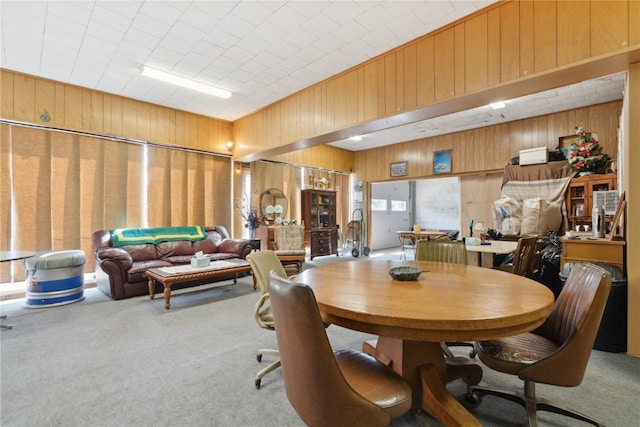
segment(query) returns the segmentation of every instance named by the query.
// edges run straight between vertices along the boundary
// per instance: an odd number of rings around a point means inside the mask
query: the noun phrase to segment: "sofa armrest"
[[[251,246],[247,240],[239,239],[223,239],[218,247],[218,253],[230,253],[237,254],[240,259],[246,259],[246,257],[252,250]]]
[[[126,272],[131,268],[133,264],[133,260],[130,254],[126,250],[119,248],[100,248],[96,253],[96,259],[101,263],[107,259],[115,261],[119,263]]]

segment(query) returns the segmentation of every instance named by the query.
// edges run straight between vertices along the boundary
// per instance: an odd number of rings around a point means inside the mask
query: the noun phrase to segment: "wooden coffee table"
[[[148,280],[150,298],[153,299],[155,295],[155,289],[154,282],[161,283],[164,288],[165,308],[170,309],[171,288],[176,283],[182,283],[196,280],[211,279],[225,275],[234,274],[234,284],[237,284],[237,278],[239,273],[247,272],[251,270],[249,262],[242,259],[227,259],[229,260],[212,261],[210,266],[202,268],[193,268],[189,265],[184,265],[168,267],[158,267],[149,269],[144,273]]]

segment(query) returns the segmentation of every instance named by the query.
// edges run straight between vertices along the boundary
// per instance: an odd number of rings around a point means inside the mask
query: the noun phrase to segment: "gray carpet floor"
[[[275,334],[259,328],[253,319],[253,309],[259,294],[252,289],[252,277],[244,277],[236,285],[226,282],[173,292],[171,310],[165,310],[162,298],[138,297],[114,302],[94,288],[85,290],[85,300],[64,306],[35,309],[24,308],[24,300],[9,300],[0,304],[0,311],[15,328],[0,333],[0,426],[19,426],[299,426],[303,424],[287,400],[280,369],[264,377],[260,391],[254,387],[254,375],[270,358],[257,362],[254,352],[259,348],[275,348]],[[579,387],[567,388],[538,385],[538,394],[573,407],[600,419],[608,426],[636,426],[640,417],[640,359],[618,354],[593,350],[585,380]],[[462,403],[486,426],[525,425],[527,416],[521,406],[493,397],[486,397],[477,405]],[[334,348],[361,348],[361,343],[372,336],[331,325],[326,331]],[[393,422],[392,426],[440,426],[429,414],[412,412]],[[516,379],[485,369],[484,382],[503,388],[518,388],[521,384]],[[556,415],[540,413],[539,424],[543,426],[562,426],[585,425]],[[354,261],[352,257],[316,257],[306,268],[325,263]],[[460,381],[448,385],[453,394],[464,401],[465,387]],[[398,257],[397,251],[385,254],[375,253],[371,257]]]

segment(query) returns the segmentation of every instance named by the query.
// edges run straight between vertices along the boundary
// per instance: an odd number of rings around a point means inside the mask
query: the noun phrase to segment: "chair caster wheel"
[[[260,389],[261,381],[260,379],[256,379],[255,381],[255,385],[256,389]]]
[[[260,362],[261,362],[262,358],[262,354],[258,354],[256,357],[257,361]]]
[[[476,393],[470,392],[468,393],[467,393],[465,397],[466,401],[472,404],[477,404],[479,401],[478,395]]]

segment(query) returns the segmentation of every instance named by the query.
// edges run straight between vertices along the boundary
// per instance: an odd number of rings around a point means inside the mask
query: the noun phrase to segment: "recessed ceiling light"
[[[489,104],[494,110],[498,109],[505,108],[506,105],[505,104],[503,101],[499,101],[494,103]]]
[[[198,91],[226,99],[230,98],[232,96],[232,92],[181,77],[162,71],[146,66],[143,67],[142,75],[183,87]]]
[[[357,141],[361,141],[362,139],[362,137],[360,136],[353,136],[349,138],[350,140]]]

